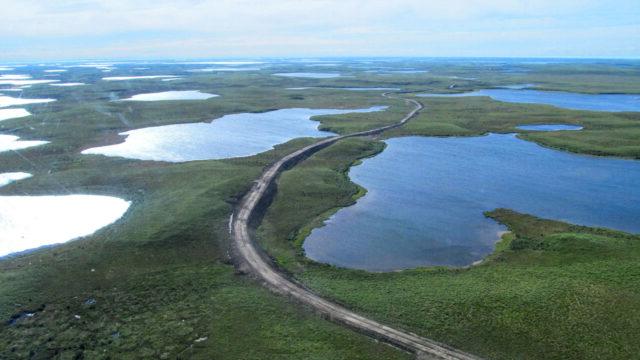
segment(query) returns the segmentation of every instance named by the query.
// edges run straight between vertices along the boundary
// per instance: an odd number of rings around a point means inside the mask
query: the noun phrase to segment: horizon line
[[[0,64],[5,65],[9,65],[19,63],[28,63],[26,64],[60,62],[58,63],[73,62],[98,61],[126,62],[147,61],[182,61],[205,60],[256,60],[299,59],[317,60],[328,59],[524,59],[547,60],[640,60],[640,56],[624,56],[620,57],[610,56],[427,56],[409,55],[411,56],[396,55],[392,56],[382,55],[349,55],[333,56],[329,55],[313,56],[298,55],[284,56],[274,56],[270,55],[258,56],[228,56],[193,57],[151,57],[147,58],[143,57],[138,58],[132,57],[112,57],[64,59],[14,59],[7,61],[0,60]]]

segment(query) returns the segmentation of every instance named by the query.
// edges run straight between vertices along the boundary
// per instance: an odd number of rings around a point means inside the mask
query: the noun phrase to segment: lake
[[[80,86],[87,85],[84,83],[75,82],[72,82],[68,83],[59,83],[49,84],[49,85],[57,87],[67,87]]]
[[[34,104],[54,102],[57,99],[48,99],[50,98],[42,99],[37,99],[17,98],[6,96],[0,95],[0,107],[5,107],[25,105]]]
[[[261,68],[253,67],[246,67],[244,68],[207,68],[188,70],[186,71],[193,72],[233,72],[252,71],[257,71],[261,70]]]
[[[276,73],[272,75],[277,76],[286,77],[303,78],[326,79],[333,78],[337,78],[342,76],[341,74],[337,73],[330,73],[310,72],[299,72],[295,73]]]
[[[397,91],[401,90],[400,88],[382,87],[291,87],[285,89],[290,90],[295,90],[318,89],[339,90],[356,91]]]
[[[20,140],[19,136],[10,135],[6,135],[0,134],[0,152],[5,151],[25,149],[30,147],[43,145],[49,143],[48,141],[28,140]]]
[[[579,155],[550,149],[517,138],[512,134],[491,134],[486,136],[461,138],[407,137],[387,140],[388,147],[380,154],[351,169],[350,176],[353,181],[369,190],[355,205],[340,210],[327,221],[325,226],[314,230],[303,244],[307,257],[317,261],[345,267],[377,271],[387,271],[432,265],[467,266],[493,252],[495,242],[507,228],[484,216],[483,212],[502,207],[525,213],[582,225],[606,227],[636,233],[640,232],[640,161]]]
[[[107,77],[103,77],[102,80],[109,81],[118,81],[139,80],[156,79],[160,79],[177,78],[177,76],[171,75],[150,75],[148,76],[123,76]]]
[[[0,187],[7,185],[12,182],[17,181],[28,178],[32,176],[30,173],[20,172],[13,172],[9,173],[0,173]]]
[[[187,91],[171,91],[151,93],[138,94],[126,99],[122,99],[121,101],[158,101],[181,100],[204,100],[220,96],[215,94],[203,93],[199,91],[195,90],[189,90]]]
[[[208,123],[200,123],[178,124],[138,129],[122,133],[126,138],[123,143],[84,150],[82,154],[98,154],[145,160],[176,162],[217,159],[248,156],[269,150],[274,146],[299,137],[321,137],[333,135],[333,133],[317,130],[319,123],[310,119],[314,116],[383,111],[387,107],[379,106],[365,109],[308,109],[300,108],[284,109],[260,113],[243,113],[227,115]]]
[[[83,236],[90,235],[97,230],[118,220],[128,209],[130,202],[115,197],[92,195],[65,195],[61,196],[0,196],[0,256],[36,248],[47,245],[62,243]]]
[[[479,96],[487,96],[498,101],[514,103],[526,103],[551,105],[562,108],[578,110],[601,111],[620,112],[627,111],[631,112],[640,111],[640,95],[612,94],[584,94],[554,91],[541,91],[522,89],[514,89],[505,88],[501,89],[485,89],[472,92],[455,94],[419,94],[416,96],[427,97],[456,97]]]
[[[0,75],[0,85],[25,86],[57,82],[60,80],[33,80],[30,75],[14,74],[6,74],[4,75]]]
[[[562,124],[540,124],[536,125],[520,125],[516,127],[517,129],[531,131],[576,131],[581,130],[584,128],[578,125]]]
[[[14,109],[16,108],[12,109],[0,109],[0,121],[29,116],[32,114],[25,109],[20,108]]]

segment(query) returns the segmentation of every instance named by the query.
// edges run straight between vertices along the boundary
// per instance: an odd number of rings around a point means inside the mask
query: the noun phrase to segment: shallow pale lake
[[[227,115],[208,123],[195,123],[170,125],[133,130],[120,134],[127,136],[124,143],[88,149],[81,153],[85,154],[98,154],[145,160],[176,162],[217,159],[248,156],[269,150],[274,146],[299,137],[320,137],[333,135],[332,133],[317,130],[319,123],[310,119],[312,116],[383,111],[386,107],[379,106],[365,109],[340,110],[334,109],[306,109],[302,108],[284,109],[260,113],[244,113]]]
[[[465,266],[481,259],[491,252],[505,227],[483,216],[483,212],[502,207],[525,213],[582,225],[606,227],[636,233],[640,232],[640,161],[578,155],[546,148],[517,138],[512,134],[491,134],[483,137],[455,138],[407,137],[387,140],[388,146],[384,152],[351,169],[350,178],[369,192],[354,205],[340,210],[326,222],[326,226],[314,230],[304,243],[305,254],[314,260],[339,266],[376,271],[386,271],[432,265]]]
[[[472,92],[456,94],[420,94],[417,96],[426,97],[455,97],[478,96],[488,96],[495,100],[499,101],[515,103],[530,103],[551,105],[562,108],[579,110],[602,111],[618,112],[627,111],[640,111],[640,95],[610,94],[584,94],[554,91],[541,91],[522,89],[484,89]]]
[[[65,242],[83,236],[90,235],[97,230],[118,220],[128,209],[130,202],[115,197],[92,195],[65,195],[63,196],[0,196],[0,256],[54,244]]]
[[[305,78],[323,79],[336,78],[341,77],[342,75],[338,73],[330,73],[310,72],[300,72],[296,73],[276,73],[272,75],[284,77]]]
[[[16,109],[0,109],[0,121],[8,120],[10,119],[26,117],[31,115],[26,109],[18,108]]]
[[[6,96],[0,95],[0,107],[4,107],[17,106],[33,104],[47,103],[52,102],[57,100],[55,99],[35,99],[17,98]]]
[[[0,152],[7,151],[18,150],[41,145],[48,144],[48,141],[32,140],[20,140],[19,136],[10,135],[6,135],[0,134]]]
[[[575,131],[582,130],[584,127],[578,125],[558,124],[542,124],[538,125],[520,125],[516,127],[517,129],[531,131]]]
[[[123,101],[159,101],[182,100],[204,100],[220,96],[215,94],[204,93],[197,90],[188,90],[186,91],[171,91],[152,93],[147,93],[134,95],[129,98],[121,100]]]
[[[31,177],[32,175],[28,173],[22,172],[13,172],[9,173],[0,173],[0,187],[7,185],[12,182],[17,181]]]

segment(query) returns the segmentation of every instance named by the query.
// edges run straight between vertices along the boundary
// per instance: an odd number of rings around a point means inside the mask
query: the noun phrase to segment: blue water
[[[541,91],[522,89],[484,89],[472,92],[456,94],[420,94],[417,96],[426,97],[455,97],[478,96],[488,96],[495,100],[499,101],[515,103],[527,103],[551,105],[562,108],[579,110],[602,111],[618,112],[627,111],[633,112],[640,111],[640,94],[636,95],[614,94],[583,94],[554,91]]]
[[[119,134],[127,137],[123,143],[87,149],[82,154],[96,154],[137,159],[173,162],[219,159],[248,156],[270,150],[274,146],[298,137],[320,137],[333,135],[333,133],[318,130],[319,123],[310,119],[314,116],[372,112],[385,110],[385,105],[362,109],[309,109],[301,108],[283,109],[261,113],[243,113],[226,115],[209,123],[196,123],[178,124],[143,128],[129,131]]]
[[[294,73],[276,73],[272,75],[284,77],[301,78],[325,79],[336,78],[343,76],[338,73],[330,73],[310,72],[298,72]]]
[[[521,125],[516,127],[517,129],[531,131],[575,131],[582,130],[584,127],[576,125],[560,124],[542,124],[540,125]]]
[[[483,212],[503,207],[521,212],[582,225],[606,227],[636,233],[640,232],[640,161],[578,155],[546,148],[517,138],[512,134],[491,134],[486,136],[458,138],[408,137],[387,140],[388,147],[380,154],[353,168],[349,174],[352,180],[368,189],[368,193],[354,205],[340,210],[326,222],[326,226],[314,230],[304,243],[305,254],[314,260],[339,266],[376,271],[386,271],[432,265],[462,266],[471,264],[492,252],[495,244],[505,227],[483,216]]]

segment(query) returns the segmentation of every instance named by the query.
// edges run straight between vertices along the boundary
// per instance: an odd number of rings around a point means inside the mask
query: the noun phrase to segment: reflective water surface
[[[31,174],[23,172],[12,172],[10,173],[0,173],[0,187],[7,185],[12,182],[21,180],[32,176]]]
[[[69,83],[56,83],[50,84],[50,86],[61,87],[66,87],[81,86],[86,85],[85,83],[73,82]]]
[[[158,101],[181,100],[204,100],[215,97],[220,96],[215,94],[203,93],[197,90],[190,90],[188,91],[171,91],[152,93],[138,94],[126,99],[121,100],[124,101]]]
[[[60,243],[93,233],[97,230],[116,221],[125,213],[131,203],[116,197],[89,195],[65,195],[63,196],[0,196],[0,256],[48,245]]]
[[[175,78],[178,76],[170,75],[150,75],[148,76],[124,76],[106,77],[102,78],[102,80],[109,81],[119,81],[134,80],[155,79],[160,79]]]
[[[341,110],[333,109],[306,109],[302,108],[284,109],[260,113],[244,113],[227,115],[208,123],[179,124],[145,128],[125,132],[121,134],[127,136],[124,142],[119,144],[87,149],[82,154],[97,154],[147,160],[178,162],[239,157],[252,155],[269,150],[275,145],[300,137],[319,137],[332,135],[332,133],[317,130],[318,122],[309,120],[312,116],[381,111],[387,107],[373,107],[366,109]]]
[[[6,96],[0,96],[0,107],[5,107],[25,105],[32,104],[47,103],[52,102],[57,100],[55,99],[33,99],[21,98],[17,98]]]
[[[340,210],[326,222],[326,226],[314,230],[304,243],[305,255],[315,260],[340,266],[377,271],[386,271],[430,265],[465,266],[481,259],[491,252],[505,227],[483,216],[483,212],[501,207],[539,216],[584,225],[605,227],[636,233],[640,232],[640,161],[586,156],[549,149],[517,138],[512,134],[491,134],[483,137],[454,138],[409,137],[386,140],[388,147],[380,154],[353,168],[350,173],[351,179],[369,192],[354,205]]]
[[[540,124],[536,125],[520,125],[516,127],[517,129],[531,131],[576,131],[581,130],[584,128],[578,125],[560,124]]]
[[[330,73],[310,72],[300,72],[296,73],[276,73],[272,75],[286,77],[309,78],[324,79],[341,77],[342,75],[338,73]]]
[[[11,119],[24,117],[29,116],[32,114],[26,110],[21,108],[16,108],[18,109],[0,109],[0,121]]]
[[[48,143],[48,141],[30,140],[20,140],[19,136],[9,135],[4,135],[0,134],[0,152],[4,151],[17,150],[23,149],[35,146],[43,145]]]
[[[618,112],[627,111],[640,111],[640,95],[612,94],[584,94],[554,91],[541,91],[521,89],[484,89],[472,92],[456,94],[420,94],[417,96],[426,97],[455,97],[478,96],[488,96],[495,100],[499,101],[515,103],[530,103],[551,105],[562,108],[579,110],[602,111]]]

